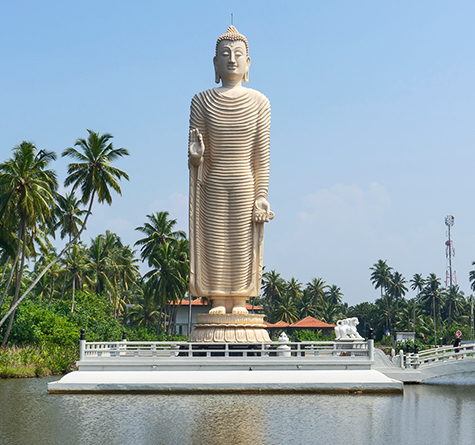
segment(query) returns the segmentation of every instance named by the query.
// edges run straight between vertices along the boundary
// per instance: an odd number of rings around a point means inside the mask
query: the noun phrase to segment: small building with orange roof
[[[309,330],[314,332],[321,331],[324,336],[332,336],[334,329],[336,325],[327,323],[317,319],[311,316],[308,316],[303,319],[296,322],[288,326],[287,331],[291,334],[298,330]]]

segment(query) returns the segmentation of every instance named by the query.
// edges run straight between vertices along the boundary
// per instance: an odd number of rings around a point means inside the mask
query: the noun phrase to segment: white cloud
[[[371,182],[365,191],[355,184],[347,186],[343,184],[337,184],[329,189],[322,189],[315,192],[304,197],[303,202],[306,209],[298,214],[298,218],[303,222],[319,222],[329,224],[338,227],[344,227],[348,230],[351,227],[357,227],[371,222],[380,220],[391,206],[391,199],[385,187],[375,182]]]
[[[120,231],[129,229],[132,227],[131,223],[127,220],[119,216],[117,218],[110,220],[107,221],[107,225],[110,230],[120,233]]]
[[[335,283],[342,288],[345,298],[350,304],[370,299],[371,291],[368,268],[388,251],[388,244],[392,245],[395,239],[388,239],[386,223],[391,219],[392,208],[390,195],[382,184],[374,182],[365,186],[336,184],[330,188],[320,189],[301,198],[301,211],[295,215],[293,226],[278,227],[275,233],[280,233],[278,242],[269,240],[266,253],[269,267],[288,272],[305,282],[313,277],[322,277],[329,283]],[[285,236],[281,236],[285,229]]]

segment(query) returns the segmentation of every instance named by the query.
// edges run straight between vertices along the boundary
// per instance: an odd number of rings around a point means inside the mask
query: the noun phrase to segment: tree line
[[[70,299],[70,311],[74,314],[76,292],[99,295],[111,303],[111,316],[128,324],[165,326],[171,328],[170,320],[176,315],[176,302],[185,295],[188,285],[188,242],[183,232],[172,230],[177,220],[170,220],[166,211],[147,216],[148,221],[136,230],[145,236],[138,240],[141,260],[147,262],[150,269],[142,278],[139,271],[138,262],[132,247],[124,245],[118,235],[109,231],[94,237],[87,246],[80,237],[92,212],[94,202],[112,204],[112,191],[121,195],[120,179],[129,180],[128,174],[112,165],[114,161],[129,154],[125,148],[114,149],[110,133],[101,134],[88,130],[88,138],[78,138],[75,145],[64,150],[61,155],[71,159],[63,185],[71,190],[63,196],[58,191],[58,178],[51,165],[58,156],[53,152],[37,148],[34,143],[25,141],[13,148],[11,157],[0,165],[0,335],[3,347],[8,341],[18,306],[24,301],[33,301],[48,308],[55,299]],[[58,254],[51,241],[57,236],[68,241]],[[28,270],[28,262],[34,262],[33,270]]]
[[[78,138],[74,146],[64,150],[61,155],[71,159],[63,185],[71,190],[63,196],[58,191],[58,178],[51,165],[56,158],[56,153],[38,149],[33,143],[25,141],[13,148],[11,157],[0,165],[0,336],[3,345],[7,344],[18,306],[25,300],[48,308],[58,301],[68,301],[70,313],[75,313],[76,294],[98,296],[110,304],[111,317],[125,326],[142,326],[158,334],[162,332],[173,333],[179,303],[187,296],[189,276],[189,244],[184,231],[175,230],[176,221],[165,211],[147,215],[145,224],[135,229],[140,234],[134,246],[124,245],[116,233],[108,231],[93,238],[87,243],[81,238],[95,201],[112,205],[112,191],[121,194],[120,180],[129,178],[127,174],[112,165],[114,161],[129,154],[125,148],[114,149],[111,134],[101,134],[88,130],[88,138]],[[375,329],[377,339],[384,339],[387,332],[415,330],[420,338],[435,343],[441,336],[447,341],[456,329],[461,328],[466,337],[473,336],[473,316],[472,301],[466,298],[458,286],[444,287],[434,273],[425,278],[416,273],[410,281],[379,259],[370,269],[370,280],[381,295],[374,303],[366,302],[351,306],[343,302],[343,293],[336,284],[329,285],[321,278],[313,278],[304,285],[293,277],[286,282],[276,270],[264,271],[261,296],[252,299],[253,306],[262,306],[269,322],[283,321],[290,324],[309,315],[328,323],[334,323],[341,318],[358,316],[364,335],[370,327]],[[64,247],[58,254],[51,241],[57,236],[66,241]],[[140,260],[147,264],[149,270],[141,276],[139,266]],[[475,270],[470,275],[471,286],[475,291]],[[409,287],[415,292],[414,298],[406,299]]]
[[[293,277],[287,281],[274,270],[263,273],[261,298],[257,298],[252,302],[263,307],[269,322],[274,323],[281,321],[291,324],[310,315],[328,323],[334,323],[339,319],[345,316],[348,308],[347,304],[342,302],[343,294],[337,285],[329,285],[321,278],[312,278],[305,286]]]
[[[386,261],[381,259],[370,268],[371,273],[370,278],[375,288],[380,291],[380,297],[373,303],[362,303],[351,308],[351,316],[357,316],[368,324],[377,329],[377,334],[381,339],[386,332],[409,331],[416,332],[418,338],[425,343],[438,344],[441,340],[446,343],[450,342],[457,330],[461,330],[466,338],[473,339],[473,296],[467,298],[458,285],[444,287],[440,278],[434,273],[430,273],[426,278],[419,273],[415,273],[409,281],[401,274],[388,265]],[[475,271],[470,271],[471,290],[475,290]],[[411,298],[405,298],[410,288],[416,294]]]

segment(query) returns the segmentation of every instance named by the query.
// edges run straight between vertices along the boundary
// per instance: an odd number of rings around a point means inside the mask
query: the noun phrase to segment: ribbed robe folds
[[[191,104],[190,129],[198,129],[203,137],[205,147],[203,164],[198,167],[190,165],[190,288],[192,295],[209,297],[259,296],[262,271],[262,256],[264,224],[253,222],[253,213],[256,199],[261,196],[267,198],[269,175],[270,127],[270,103],[264,95],[252,89],[246,89],[244,94],[236,98],[230,98],[211,88],[194,96]]]

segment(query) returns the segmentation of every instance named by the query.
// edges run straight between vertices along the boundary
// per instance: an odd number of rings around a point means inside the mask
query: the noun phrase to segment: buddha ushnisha
[[[270,105],[268,99],[259,92],[242,86],[242,81],[248,83],[250,62],[248,40],[231,25],[225,34],[218,38],[214,63],[216,84],[222,82],[222,86],[204,91],[194,96],[191,103],[189,145],[190,191],[190,291],[193,296],[211,298],[214,303],[210,313],[221,314],[246,314],[245,301],[251,297],[260,295],[264,230],[264,224],[274,217],[267,199],[269,174],[270,126]]]

